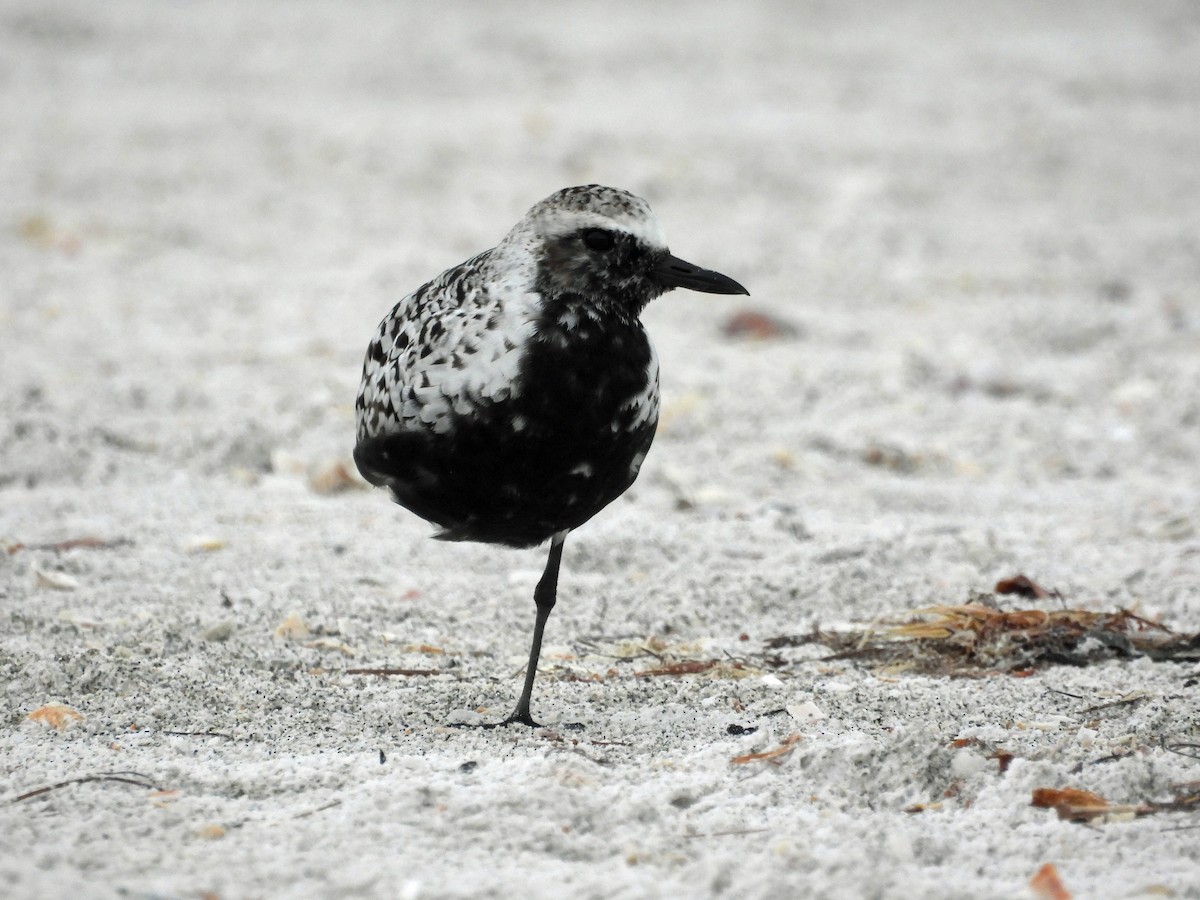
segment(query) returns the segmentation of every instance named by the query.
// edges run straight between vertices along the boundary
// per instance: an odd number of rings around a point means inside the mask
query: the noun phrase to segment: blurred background
[[[913,3],[293,3],[7,2],[0,7],[0,374],[0,487],[107,485],[218,472],[254,478],[348,458],[360,357],[377,322],[399,298],[445,268],[497,242],[533,202],[565,185],[602,181],[649,198],[679,255],[730,274],[751,288],[749,302],[678,293],[652,305],[645,316],[661,354],[666,405],[660,441],[638,488],[664,505],[735,513],[804,504],[820,526],[955,505],[965,489],[997,506],[1012,502],[1012,486],[1086,481],[1103,495],[1119,477],[1163,478],[1152,509],[1111,492],[1113,522],[1192,520],[1195,500],[1169,486],[1193,481],[1200,430],[1200,300],[1200,8],[1191,2]],[[753,311],[748,339],[729,316]]]

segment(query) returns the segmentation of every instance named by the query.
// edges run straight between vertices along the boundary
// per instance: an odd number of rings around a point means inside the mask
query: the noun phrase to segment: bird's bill
[[[661,284],[669,288],[680,287],[696,291],[719,294],[750,294],[741,284],[720,273],[702,268],[668,254],[654,269],[654,277]]]

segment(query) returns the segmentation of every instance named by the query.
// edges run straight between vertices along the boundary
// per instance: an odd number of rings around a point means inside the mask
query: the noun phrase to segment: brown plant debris
[[[354,490],[366,490],[369,486],[351,467],[346,461],[340,459],[323,463],[310,471],[308,480],[310,489],[318,494],[329,495]]]
[[[730,338],[762,341],[797,337],[801,330],[794,324],[771,313],[760,310],[744,309],[729,315],[722,327],[722,331],[725,336]]]
[[[1060,819],[1071,821],[1089,821],[1096,818],[1107,817],[1117,814],[1135,815],[1137,807],[1125,805],[1115,805],[1096,793],[1076,788],[1035,788],[1032,794],[1031,805],[1038,808],[1054,809]]]
[[[110,549],[129,546],[133,544],[132,540],[125,538],[106,539],[93,536],[85,536],[56,542],[28,544],[20,542],[5,544],[3,548],[8,555],[14,555],[19,552],[29,550],[35,550],[48,551],[56,553],[79,549]]]
[[[676,661],[636,672],[637,678],[706,674],[721,678],[737,678],[757,673],[757,670],[739,661],[711,659],[698,659]]]
[[[917,814],[929,811],[939,811],[943,808],[943,804],[939,801],[934,802],[921,802],[913,804],[903,809],[903,812],[910,814]]]
[[[835,652],[830,658],[870,661],[892,673],[903,672],[948,675],[972,675],[1003,672],[1022,676],[1032,674],[1037,668],[1057,664],[1084,666],[1114,658],[1146,656],[1156,661],[1200,661],[1200,633],[1180,633],[1125,609],[1104,613],[1078,609],[1047,610],[1031,609],[1003,610],[978,602],[952,606],[936,606],[915,610],[899,619],[866,628],[836,631],[817,631],[801,638],[780,637],[766,643],[770,649],[817,641]]]
[[[1072,895],[1064,886],[1053,863],[1045,863],[1030,880],[1029,885],[1030,889],[1039,900],[1071,900]]]
[[[1115,804],[1095,793],[1077,788],[1037,788],[1032,792],[1031,805],[1040,808],[1054,809],[1060,819],[1074,822],[1106,821],[1120,821],[1165,812],[1200,812],[1200,781],[1175,786],[1176,793],[1172,800],[1163,802],[1149,801],[1136,804]]]
[[[995,760],[998,764],[999,773],[1003,775],[1006,773],[1011,763],[1014,758],[1014,754],[1005,750],[997,749],[987,758]]]
[[[1044,588],[1023,574],[1019,574],[1010,578],[1002,579],[995,584],[994,593],[1001,595],[1017,595],[1033,599],[1042,599],[1061,596],[1057,590],[1051,591]]]
[[[47,726],[61,732],[70,726],[83,721],[85,717],[75,709],[58,702],[50,702],[27,714],[27,719]]]
[[[729,761],[734,765],[743,765],[754,762],[767,762],[778,766],[785,758],[791,754],[796,744],[802,740],[801,734],[793,733],[784,739],[778,746],[765,751],[736,756]]]
[[[950,748],[959,749],[967,747],[974,747],[985,753],[987,759],[997,761],[999,774],[1005,774],[1015,756],[1012,752],[999,748],[994,748],[980,739],[972,737],[955,739],[949,743]]]

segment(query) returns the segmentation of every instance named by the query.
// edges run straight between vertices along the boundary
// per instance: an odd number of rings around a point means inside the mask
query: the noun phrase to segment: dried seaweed
[[[1048,665],[1084,666],[1115,658],[1147,657],[1156,661],[1200,661],[1200,633],[1180,633],[1126,609],[1104,613],[1078,609],[1045,610],[1028,608],[1005,611],[978,601],[954,606],[937,606],[919,609],[897,619],[861,629],[830,631],[821,629],[799,638],[782,637],[766,642],[769,649],[816,642],[835,651],[829,659],[866,661],[892,672],[964,675],[1004,672],[1023,676]]]

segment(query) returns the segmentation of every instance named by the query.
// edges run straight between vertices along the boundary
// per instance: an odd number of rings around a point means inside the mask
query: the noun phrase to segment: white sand
[[[7,897],[1021,897],[1046,862],[1076,897],[1200,896],[1200,819],[1177,813],[1084,827],[1029,805],[1034,787],[1081,787],[1123,804],[1171,798],[1174,784],[1200,779],[1200,764],[1159,744],[1200,741],[1195,671],[1139,659],[974,680],[887,676],[796,649],[771,677],[634,677],[658,661],[609,659],[623,640],[661,639],[669,652],[762,661],[766,639],[968,598],[1021,571],[1089,610],[1130,606],[1185,630],[1200,628],[1200,21],[1194,3],[819,4],[487,5],[164,3],[5,1],[0,13],[0,541],[28,546],[0,554],[0,670],[6,690],[0,745],[0,801],[70,778],[129,770],[164,793],[115,781],[82,783],[0,806],[0,895]],[[359,360],[376,322],[402,293],[498,239],[533,202],[562,186],[592,180],[629,188],[651,200],[679,255],[739,278],[758,307],[800,326],[793,341],[735,343],[719,327],[741,300],[673,293],[646,312],[661,357],[667,415],[638,485],[570,540],[535,708],[551,731],[450,729],[450,722],[502,718],[518,691],[542,553],[430,542],[428,527],[375,492],[314,493],[307,474],[348,458]],[[84,716],[60,733],[25,716],[54,700]],[[350,667],[445,669],[438,677],[347,676]],[[730,760],[802,736],[776,764]],[[775,710],[809,701],[826,717],[802,722]],[[39,549],[82,536],[118,542],[106,548]],[[274,635],[290,615],[305,623],[308,637]],[[1004,775],[988,751],[1015,755]],[[1089,712],[1137,690],[1140,700]]]

